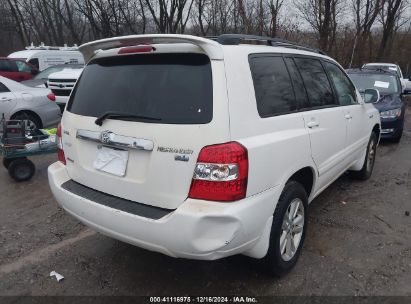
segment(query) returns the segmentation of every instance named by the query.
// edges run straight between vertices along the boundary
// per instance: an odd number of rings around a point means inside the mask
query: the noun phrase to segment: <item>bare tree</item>
[[[375,22],[377,17],[380,13],[384,5],[385,0],[352,0],[352,10],[354,19],[355,29],[355,38],[353,47],[355,47],[354,53],[355,55],[357,65],[362,65],[365,58],[371,57],[373,48],[370,42],[371,29]],[[368,54],[366,53],[368,48]]]
[[[279,25],[279,21],[280,11],[283,6],[284,2],[284,0],[269,0],[268,2],[268,6],[270,14],[270,15],[269,36],[274,37],[278,36],[277,35]]]
[[[407,8],[409,8],[409,0],[387,0],[380,14],[380,20],[382,24],[383,29],[381,41],[380,46],[378,51],[377,60],[379,61],[389,57],[391,51],[391,47],[394,36],[399,28],[405,24],[408,20],[403,19],[404,14]]]
[[[337,30],[337,19],[341,11],[341,0],[302,0],[296,2],[296,6],[301,15],[310,25],[318,34],[318,42],[319,48],[327,52],[330,52],[333,46],[333,42],[335,38],[335,34]]]
[[[145,0],[149,11],[157,27],[157,30],[161,33],[176,33],[178,32],[183,33],[189,17],[194,0],[161,0],[155,1],[149,0]],[[184,14],[186,7],[187,9],[187,14],[185,17]]]

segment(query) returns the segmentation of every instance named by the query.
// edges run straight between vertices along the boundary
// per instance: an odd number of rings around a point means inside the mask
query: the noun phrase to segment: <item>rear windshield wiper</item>
[[[136,121],[143,120],[148,120],[159,121],[162,119],[161,118],[135,114],[131,114],[118,112],[106,112],[100,116],[95,120],[95,124],[99,125],[100,126],[102,125],[104,120],[108,118],[116,119],[120,119],[122,118],[128,120],[138,120]]]

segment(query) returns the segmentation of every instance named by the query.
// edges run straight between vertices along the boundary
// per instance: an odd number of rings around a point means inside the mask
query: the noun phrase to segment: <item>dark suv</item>
[[[3,57],[4,58],[0,57],[0,76],[1,76],[20,82],[26,80],[32,79],[36,75],[38,74],[38,69],[30,64],[24,61],[25,60],[7,58]]]
[[[381,138],[391,139],[396,142],[399,142],[402,136],[404,123],[405,101],[404,103],[402,88],[400,80],[396,72],[379,69],[355,69],[347,70],[347,73],[359,91],[363,93],[365,89],[375,88],[380,92],[380,99],[373,105],[379,110],[381,119]]]

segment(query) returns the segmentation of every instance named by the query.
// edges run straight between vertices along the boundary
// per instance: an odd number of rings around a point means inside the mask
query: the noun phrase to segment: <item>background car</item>
[[[368,64],[364,64],[362,68],[371,69],[379,69],[394,72],[397,74],[400,80],[402,87],[402,91],[411,93],[411,77],[407,78],[405,78],[399,65],[390,63],[366,63]]]
[[[84,65],[79,68],[73,69],[63,69],[62,71],[50,74],[47,81],[47,86],[55,95],[56,100],[56,104],[60,107],[62,113],[63,112],[72,91],[84,68]]]
[[[68,63],[73,64],[85,64],[84,59],[81,53],[77,50],[77,46],[71,47],[63,46],[65,47],[47,46],[43,44],[39,46],[32,45],[21,51],[14,52],[8,55],[8,58],[17,58],[29,63],[34,66],[40,71],[42,71],[47,68],[51,66]]]
[[[1,76],[0,77],[0,117],[4,115],[5,119],[28,120],[28,125],[31,129],[49,127],[57,125],[61,117],[59,108],[55,102],[55,97],[49,89],[37,88],[31,88],[14,81]]]
[[[0,58],[0,76],[6,77],[15,81],[22,81],[31,79],[38,74],[38,69],[30,64],[25,62],[24,60],[16,59],[4,58]]]
[[[405,105],[400,80],[396,71],[366,69],[355,69],[351,70],[346,70],[349,76],[359,91],[363,92],[367,89],[371,88],[376,89],[380,92],[380,97],[378,101],[373,104],[379,110],[381,119],[381,138],[388,138],[398,142],[402,136],[404,124]]]
[[[76,69],[80,69],[84,68],[84,65],[80,64],[62,64],[60,65],[52,66],[42,71],[38,74],[32,79],[31,80],[23,81],[22,84],[32,87],[41,87],[45,88],[46,86],[47,80],[49,75],[53,73],[59,72],[68,69],[66,70]]]

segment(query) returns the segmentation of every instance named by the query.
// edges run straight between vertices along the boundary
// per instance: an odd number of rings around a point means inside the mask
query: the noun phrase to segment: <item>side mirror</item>
[[[364,92],[363,98],[365,103],[373,103],[377,102],[380,98],[380,94],[378,90],[374,89],[366,89]]]
[[[34,76],[38,74],[39,72],[40,71],[36,69],[32,69],[31,72],[32,75]]]

